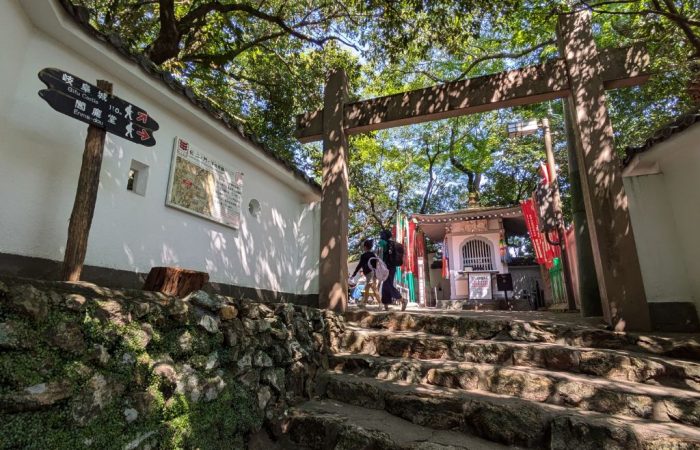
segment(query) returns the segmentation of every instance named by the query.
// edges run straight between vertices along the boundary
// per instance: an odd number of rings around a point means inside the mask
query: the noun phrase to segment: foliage
[[[278,154],[320,179],[320,144],[300,145],[293,137],[295,115],[321,107],[325,74],[335,66],[348,71],[352,98],[380,96],[539,63],[557,56],[556,31],[557,14],[582,8],[592,11],[595,37],[601,49],[643,42],[649,50],[655,76],[644,86],[607,92],[617,151],[640,143],[657,128],[692,105],[692,88],[700,98],[700,0],[511,0],[496,2],[482,0],[316,1],[191,0],[183,3],[172,0],[73,0],[88,9],[93,25],[105,33],[118,33],[129,50],[146,55],[240,121]],[[538,162],[543,160],[540,138],[508,139],[503,130],[507,122],[525,118],[542,118],[551,105],[556,157],[560,167],[563,196],[567,203],[567,154],[559,101],[536,105],[367,134],[350,139],[351,233],[352,242],[390,226],[397,212],[433,212],[467,207],[468,193],[480,194],[482,204],[513,204],[527,196],[535,181]]]

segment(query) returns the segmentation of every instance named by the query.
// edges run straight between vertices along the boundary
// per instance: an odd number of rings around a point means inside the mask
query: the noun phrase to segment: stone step
[[[504,450],[508,447],[458,432],[445,430],[437,430],[417,425],[378,409],[369,409],[327,399],[309,401],[291,410],[281,425],[282,433],[275,448],[291,448],[309,450],[346,449],[401,450]]]
[[[483,392],[473,392],[439,387],[399,383],[331,372],[323,375],[324,391],[328,398],[343,401],[358,406],[383,410],[418,425],[435,429],[457,431],[507,445],[517,445],[534,448],[565,449],[627,449],[631,450],[684,449],[700,449],[700,429],[674,423],[653,421],[620,416],[611,416],[589,411],[584,411]]]
[[[700,393],[666,387],[601,379],[585,375],[577,375],[522,366],[501,366],[489,364],[466,363],[438,360],[410,360],[395,358],[347,354],[336,354],[329,359],[329,368],[336,372],[386,380],[469,390],[475,390],[516,397],[531,401],[542,402],[610,414],[623,415],[666,422],[671,421],[700,427]]]
[[[648,334],[616,332],[590,325],[577,323],[571,313],[557,316],[562,321],[552,321],[552,313],[546,316],[538,312],[487,312],[441,313],[436,311],[426,312],[386,312],[363,310],[350,310],[345,313],[345,320],[360,327],[398,331],[411,331],[424,332],[438,335],[487,340],[505,340],[529,342],[555,343],[564,345],[597,348],[626,350],[684,359],[700,362],[700,335],[684,335],[662,336]]]
[[[552,370],[586,374],[612,380],[663,385],[687,390],[700,391],[700,364],[692,362],[625,351],[576,347],[545,343],[528,343],[508,341],[478,340],[433,335],[419,332],[395,332],[384,330],[369,330],[348,326],[340,339],[339,348],[343,352],[416,359],[434,359],[502,365],[529,366]]]

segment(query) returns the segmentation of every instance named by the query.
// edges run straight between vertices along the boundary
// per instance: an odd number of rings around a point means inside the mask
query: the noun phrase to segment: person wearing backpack
[[[380,235],[379,247],[381,251],[381,256],[382,260],[386,265],[389,271],[388,277],[382,285],[381,292],[381,299],[384,306],[384,310],[388,312],[388,305],[392,304],[395,299],[400,300],[401,304],[401,310],[405,311],[407,304],[407,299],[403,298],[398,290],[394,285],[396,268],[403,265],[404,251],[403,245],[392,240],[392,233],[388,230],[383,230]]]

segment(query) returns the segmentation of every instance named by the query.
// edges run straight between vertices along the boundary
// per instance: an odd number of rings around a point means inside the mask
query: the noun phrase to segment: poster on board
[[[492,290],[491,273],[487,272],[470,272],[468,275],[469,299],[483,300],[492,299]]]
[[[232,169],[217,161],[182,138],[176,137],[174,145],[166,201],[166,205],[213,221],[237,230],[240,226],[240,220],[242,196],[243,173]]]

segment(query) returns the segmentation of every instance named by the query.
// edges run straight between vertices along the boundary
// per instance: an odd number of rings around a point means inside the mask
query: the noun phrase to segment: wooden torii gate
[[[557,30],[558,45],[561,57],[538,65],[358,102],[347,103],[347,79],[343,70],[336,70],[331,73],[325,87],[323,109],[297,117],[297,137],[302,143],[323,140],[323,154],[319,307],[343,311],[347,308],[348,250],[348,150],[347,135],[562,98],[575,135],[575,147],[581,174],[582,188],[595,265],[605,320],[619,330],[649,330],[651,325],[619,164],[613,148],[613,132],[605,102],[605,90],[637,85],[647,81],[648,54],[642,46],[599,50],[594,42],[589,10],[559,15]]]

